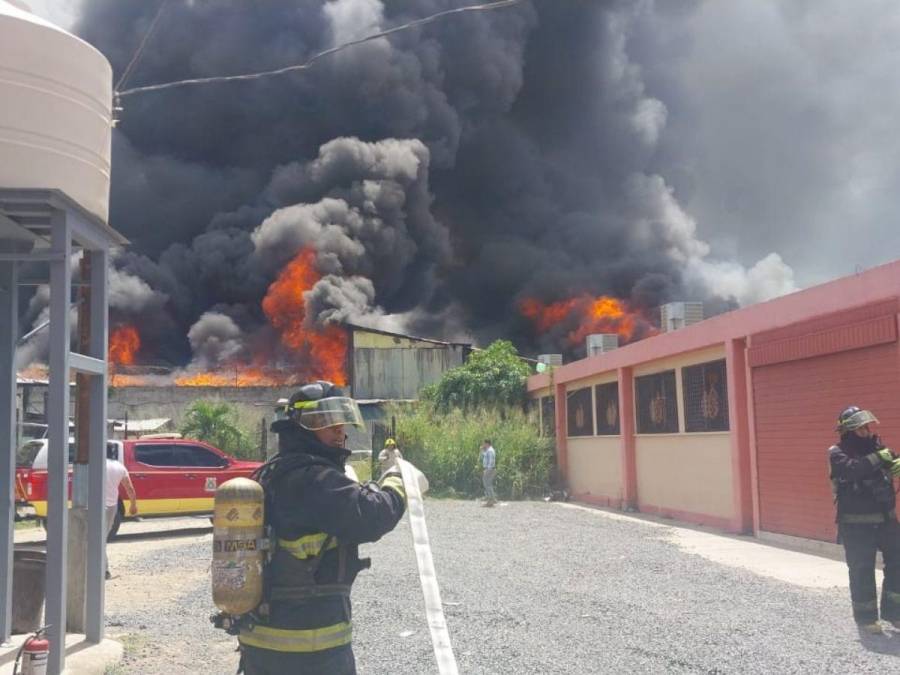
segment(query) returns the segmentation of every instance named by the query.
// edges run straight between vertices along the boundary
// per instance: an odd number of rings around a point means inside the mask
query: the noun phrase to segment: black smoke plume
[[[561,345],[542,340],[518,309],[526,296],[548,303],[572,296],[610,294],[644,309],[672,299],[716,299],[727,304],[748,302],[792,288],[791,272],[774,253],[748,272],[735,263],[707,261],[708,248],[662,176],[666,167],[658,152],[668,115],[665,103],[649,91],[629,50],[655,10],[651,2],[534,0],[506,9],[461,15],[339,52],[305,72],[250,81],[178,88],[126,97],[114,141],[110,222],[135,244],[115,261],[118,278],[143,300],[131,302],[124,290],[114,306],[117,318],[140,323],[146,358],[180,364],[191,359],[208,366],[239,351],[243,340],[267,325],[259,304],[277,273],[303,247],[314,247],[321,280],[306,296],[310,325],[342,319],[442,338],[513,339],[524,352],[561,351]],[[171,0],[126,86],[267,70],[302,62],[323,49],[463,4],[455,0],[268,0],[260,4]],[[118,79],[157,12],[158,1],[85,0],[76,32],[108,56]]]

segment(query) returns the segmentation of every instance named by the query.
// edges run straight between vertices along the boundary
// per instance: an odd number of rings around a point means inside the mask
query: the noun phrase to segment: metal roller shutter
[[[852,403],[873,410],[882,422],[877,431],[890,446],[900,448],[900,362],[896,343],[889,343],[825,355],[755,367],[753,371],[753,389],[760,518],[760,530],[828,541],[835,541],[834,510],[827,466],[827,449],[837,438],[833,430],[838,412]]]

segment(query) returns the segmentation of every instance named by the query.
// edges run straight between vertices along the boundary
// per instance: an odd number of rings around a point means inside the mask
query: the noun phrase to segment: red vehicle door
[[[184,466],[181,453],[177,444],[170,441],[135,441],[126,451],[127,466],[137,495],[138,515],[170,515],[188,512],[194,510],[185,501],[186,496],[192,494],[192,484],[196,477],[192,477],[193,467]]]
[[[196,472],[199,478],[198,489],[202,491],[203,496],[213,499],[216,488],[224,482],[235,477],[247,477],[259,466],[259,462],[242,462],[207,444],[195,441],[181,446],[186,460],[196,467]],[[210,502],[209,509],[213,506]]]

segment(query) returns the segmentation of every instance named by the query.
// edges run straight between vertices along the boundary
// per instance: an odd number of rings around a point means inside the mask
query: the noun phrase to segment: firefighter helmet
[[[314,431],[339,425],[352,425],[360,427],[364,426],[358,405],[352,398],[345,396],[343,390],[330,382],[321,380],[301,386],[288,400],[285,409],[285,417],[305,430]]]
[[[850,406],[841,412],[838,419],[837,431],[842,434],[853,431],[870,423],[878,423],[878,419],[870,411],[861,409],[857,406]]]
[[[394,439],[392,438],[387,438],[384,444],[385,447],[395,447],[396,443]]]

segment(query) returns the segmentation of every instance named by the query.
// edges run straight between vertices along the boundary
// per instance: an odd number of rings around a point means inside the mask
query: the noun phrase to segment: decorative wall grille
[[[568,436],[589,436],[594,434],[592,397],[590,386],[567,393],[567,428]]]
[[[639,433],[675,433],[679,431],[676,387],[675,370],[635,378],[637,431]]]
[[[729,431],[728,399],[726,369],[725,359],[682,368],[682,378],[684,402],[685,431],[690,432]]]
[[[620,410],[617,381],[605,384],[597,385],[595,389],[597,428],[597,435],[620,435]]]

